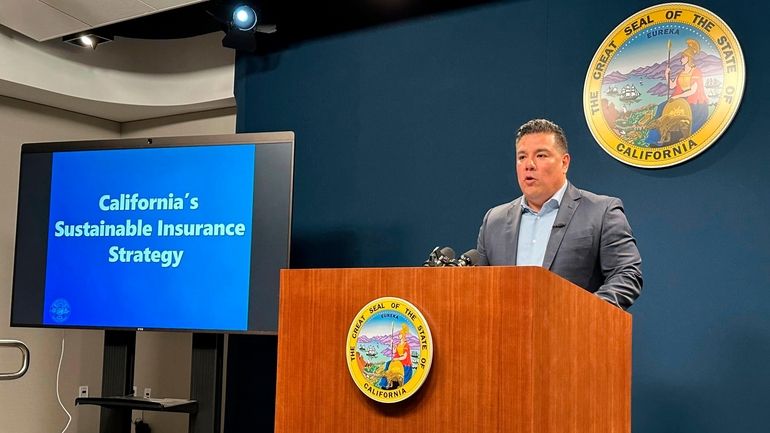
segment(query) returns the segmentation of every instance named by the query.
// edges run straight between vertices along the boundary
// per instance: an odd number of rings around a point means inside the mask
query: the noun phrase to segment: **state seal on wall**
[[[357,387],[369,398],[382,403],[394,403],[402,401],[414,395],[426,380],[432,363],[433,347],[432,337],[427,322],[419,310],[406,300],[393,297],[383,297],[372,301],[362,308],[352,322],[347,337],[346,357],[349,371]]]
[[[591,62],[585,81],[583,96],[584,113],[590,130],[601,147],[613,157],[629,165],[646,168],[660,168],[682,163],[703,152],[718,139],[730,124],[739,107],[745,84],[744,58],[738,40],[726,23],[713,13],[698,6],[682,3],[667,3],[645,9],[628,18],[614,29],[599,47]]]

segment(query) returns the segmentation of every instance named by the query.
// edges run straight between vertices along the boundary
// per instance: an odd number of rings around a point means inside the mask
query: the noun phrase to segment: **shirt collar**
[[[544,202],[541,208],[541,212],[545,209],[553,208],[558,209],[560,205],[567,188],[569,182],[565,181],[564,185],[560,189],[556,191],[553,196]],[[522,197],[522,201],[521,204],[522,208],[522,212],[527,211],[535,214],[539,213],[531,209],[527,203],[526,197]]]

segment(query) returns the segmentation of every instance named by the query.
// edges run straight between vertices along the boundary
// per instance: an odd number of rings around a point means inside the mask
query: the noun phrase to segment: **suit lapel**
[[[581,195],[579,190],[569,183],[564,195],[556,217],[546,249],[543,261],[543,268],[550,269],[556,254],[561,244],[569,224],[578,206]]]
[[[522,212],[521,204],[522,198],[520,197],[512,202],[512,206],[509,210],[508,225],[506,232],[505,244],[508,250],[506,252],[506,263],[516,264],[517,256],[519,232],[519,227],[521,219],[521,210]]]

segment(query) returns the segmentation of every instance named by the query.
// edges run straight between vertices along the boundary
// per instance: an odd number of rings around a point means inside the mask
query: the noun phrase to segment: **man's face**
[[[566,174],[569,166],[570,158],[569,154],[565,153],[558,147],[555,134],[551,133],[534,133],[522,136],[517,144],[516,155],[516,167],[518,182],[522,192],[526,198],[528,205],[536,211],[539,211],[542,204],[556,193],[566,182]]]

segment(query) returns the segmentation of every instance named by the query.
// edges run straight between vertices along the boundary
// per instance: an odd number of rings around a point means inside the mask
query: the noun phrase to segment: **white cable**
[[[56,384],[56,392],[58,401],[61,407],[67,415],[69,419],[62,432],[63,433],[67,430],[71,422],[72,418],[71,414],[70,414],[62,403],[59,391],[59,380],[61,368],[64,352],[64,338],[63,336],[61,346],[61,353],[57,371]]]

